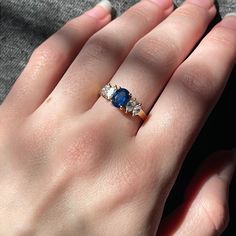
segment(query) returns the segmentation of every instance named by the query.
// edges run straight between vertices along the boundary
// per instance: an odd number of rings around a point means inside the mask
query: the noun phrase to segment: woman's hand
[[[172,13],[173,8],[171,0],[143,0],[132,7],[121,16],[111,22],[110,4],[106,1],[79,17],[70,21],[35,50],[27,66],[0,107],[0,235],[62,235],[123,236],[154,235],[159,228],[159,235],[218,235],[225,227],[227,220],[227,188],[233,173],[235,164],[231,153],[222,153],[212,158],[200,169],[187,193],[186,202],[159,226],[165,201],[178,173],[185,156],[204,122],[223,90],[236,59],[236,16],[225,17],[201,42],[190,55],[190,53],[217,12],[212,0],[188,0],[180,7]],[[109,82],[127,88],[143,104],[143,108],[149,115],[144,124],[139,118],[125,115],[106,101],[103,97],[98,97],[100,89]]]

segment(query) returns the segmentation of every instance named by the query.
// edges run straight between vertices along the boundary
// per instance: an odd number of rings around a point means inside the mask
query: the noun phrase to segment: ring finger
[[[216,12],[216,8],[211,0],[206,1],[198,0],[187,0],[181,7],[176,10],[165,20],[139,41],[137,43],[111,81],[111,84],[117,84],[128,89],[136,97],[139,102],[142,102],[144,109],[148,112],[161,92],[176,68],[179,66],[191,51],[194,46],[203,34]],[[119,114],[112,108],[105,103],[105,99],[100,98],[95,105],[95,110],[103,110],[112,117],[112,121],[116,123],[116,118],[125,125],[125,130],[129,130],[132,134],[135,134],[140,124],[140,119],[136,119],[136,123],[131,119],[120,119]]]
[[[172,1],[170,0],[163,1],[157,0],[144,0],[131,7],[129,10],[106,26],[89,39],[60,82],[50,96],[54,98],[55,103],[51,103],[52,109],[55,113],[55,107],[60,108],[57,112],[65,114],[81,113],[91,108],[96,100],[101,87],[110,80],[137,40],[147,33],[159,23],[172,9]]]

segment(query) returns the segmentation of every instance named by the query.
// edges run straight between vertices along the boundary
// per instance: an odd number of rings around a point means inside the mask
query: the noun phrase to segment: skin
[[[35,50],[29,62],[0,107],[0,235],[14,236],[39,235],[94,235],[99,236],[142,235],[199,235],[203,236],[220,235],[228,223],[227,191],[235,168],[235,160],[231,152],[220,152],[210,157],[199,170],[186,193],[186,201],[166,219],[161,219],[163,207],[177,176],[183,160],[199,132],[205,120],[221,94],[236,60],[236,16],[227,16],[205,36],[192,53],[191,51],[203,34],[216,13],[215,7],[211,1],[187,1],[173,12],[172,1],[159,2],[143,0],[132,7],[121,16],[111,22],[111,14],[100,6],[70,21]],[[142,104],[149,117],[144,124],[138,117],[132,118],[113,107],[103,98],[98,96],[100,89],[108,82],[127,88]]]

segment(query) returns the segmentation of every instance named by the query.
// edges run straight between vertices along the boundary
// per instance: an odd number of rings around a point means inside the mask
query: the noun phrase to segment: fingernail
[[[214,0],[185,0],[187,1],[185,2],[192,3],[199,6],[204,8],[209,9],[214,5]]]
[[[173,7],[173,1],[171,0],[149,0],[157,4],[163,9],[168,9],[172,7]]]
[[[236,30],[236,13],[229,13],[227,14],[226,14],[222,21],[218,24],[221,26],[226,27],[231,29]]]
[[[85,13],[85,14],[100,20],[104,18],[110,13],[111,13],[112,9],[112,5],[110,1],[106,0],[102,0],[102,1],[98,3],[95,7],[86,12]]]
[[[233,13],[229,13],[225,15],[225,17],[232,16],[236,16],[236,12],[231,12]]]

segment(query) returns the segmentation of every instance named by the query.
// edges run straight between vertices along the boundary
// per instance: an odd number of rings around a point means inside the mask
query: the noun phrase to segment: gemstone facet
[[[112,97],[112,104],[116,107],[120,108],[121,107],[125,107],[126,105],[129,101],[131,97],[128,90],[123,88],[121,88],[117,90]]]
[[[136,106],[134,107],[132,112],[133,116],[138,115],[138,113],[141,111],[142,107],[141,109],[141,104],[136,104],[138,105],[134,105]]]
[[[109,100],[111,99],[114,94],[117,90],[116,87],[110,86],[111,85],[106,85],[106,86],[102,88],[101,92],[102,96],[103,96]]]
[[[138,102],[132,98],[131,98],[127,104],[126,107],[126,112],[130,112],[131,113],[136,105],[138,104]]]

